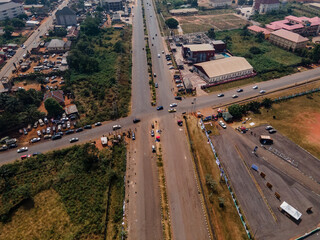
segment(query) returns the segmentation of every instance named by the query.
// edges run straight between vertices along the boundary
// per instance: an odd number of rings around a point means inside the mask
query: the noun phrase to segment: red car
[[[30,153],[29,155],[22,155],[21,158],[22,159],[30,158],[31,157]]]
[[[178,120],[177,123],[179,126],[182,126],[183,124],[182,120]]]

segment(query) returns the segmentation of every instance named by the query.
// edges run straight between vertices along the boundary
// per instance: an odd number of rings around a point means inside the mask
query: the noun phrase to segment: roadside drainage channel
[[[239,216],[242,223],[244,227],[246,232],[249,239],[253,239],[245,221],[241,212],[240,213],[240,208],[238,205],[235,195],[232,190],[228,179],[222,166],[221,165],[216,153],[215,149],[207,132],[204,124],[203,123],[202,119],[200,119],[201,129],[204,129],[207,138],[215,157],[216,163],[218,166],[220,170],[221,174],[224,178],[235,205]]]

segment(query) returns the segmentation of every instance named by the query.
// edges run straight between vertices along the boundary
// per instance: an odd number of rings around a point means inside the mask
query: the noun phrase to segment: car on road
[[[72,143],[79,141],[79,138],[75,137],[76,138],[72,138],[69,140],[71,144]]]
[[[40,141],[42,139],[40,137],[36,138],[37,137],[33,138],[29,141],[32,143],[35,143]]]
[[[221,120],[220,119],[219,124],[222,128],[226,129],[226,124]]]
[[[224,95],[225,94],[221,93],[217,95],[219,97],[223,97]]]
[[[158,83],[155,83],[155,88],[158,88]]]
[[[232,94],[232,98],[238,98],[238,95],[234,94],[233,96]]]
[[[22,160],[28,158],[32,157],[31,156],[30,154],[26,155],[22,155],[21,158]]]
[[[50,135],[44,135],[44,139],[49,139],[53,136]]]
[[[258,89],[258,86],[256,84],[254,87],[253,85],[253,89]]]
[[[177,107],[177,103],[171,103],[170,106],[170,108]]]
[[[21,147],[23,148],[19,148],[17,151],[17,153],[19,153],[23,152],[28,151],[28,147]]]
[[[162,57],[160,56],[162,55],[158,54],[158,58]]]
[[[274,128],[270,125],[269,125],[264,129],[269,130],[273,129]]]
[[[243,88],[242,90],[241,88],[236,91],[238,92],[243,92]]]
[[[264,90],[260,90],[260,94],[263,94],[267,92]]]
[[[91,129],[93,127],[90,125],[86,125],[85,124],[84,129]]]
[[[74,130],[72,129],[70,129],[65,132],[66,135],[73,134],[74,132]]]
[[[36,156],[42,154],[41,152],[35,152],[31,155],[34,156]]]
[[[183,124],[182,120],[178,120],[177,122],[178,126],[182,126]]]
[[[51,139],[53,140],[57,140],[62,138],[63,137],[59,134],[56,134],[52,136]]]
[[[163,110],[163,106],[159,106],[156,108],[158,111]]]
[[[112,129],[113,129],[113,131],[120,129],[121,129],[121,125],[114,125]]]
[[[13,143],[8,145],[9,149],[16,148],[18,146],[17,143]]]
[[[95,126],[101,126],[103,124],[101,122],[97,122],[96,121]]]
[[[168,62],[167,65],[172,65],[172,63],[170,62]]]
[[[0,151],[4,151],[9,149],[8,148],[7,145],[3,145],[0,147]]]
[[[154,77],[156,77],[156,73],[154,73]]]
[[[156,152],[156,148],[153,144],[152,146],[152,151],[153,153]]]
[[[274,129],[270,129],[268,132],[271,134],[278,132]]]
[[[140,119],[136,118],[134,118],[133,121],[133,123],[137,123],[141,121]]]
[[[171,113],[176,112],[176,109],[172,108],[171,108],[167,110],[169,111],[167,112]]]
[[[155,136],[154,131],[155,130],[151,130],[151,137],[154,137]]]
[[[132,132],[132,140],[135,140],[135,134],[136,133]]]
[[[169,67],[170,71],[171,70],[175,68],[172,66]]]
[[[183,84],[181,83],[179,84],[177,84],[176,87],[179,88],[183,87]]]
[[[182,100],[182,97],[181,96],[177,96],[176,95],[175,100]]]
[[[81,128],[76,129],[76,132],[82,132],[83,130],[83,128],[79,127]]]

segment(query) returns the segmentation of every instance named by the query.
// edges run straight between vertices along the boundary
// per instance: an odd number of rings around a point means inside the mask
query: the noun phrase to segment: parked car
[[[151,137],[154,137],[155,136],[154,131],[155,130],[151,130]]]
[[[48,124],[48,120],[45,116],[44,121],[45,122],[43,123]]]
[[[63,137],[59,134],[56,134],[52,136],[51,139],[53,140],[57,140],[62,138]]]
[[[156,148],[153,144],[152,147],[152,152],[156,152]]]
[[[70,129],[66,131],[65,134],[68,135],[74,133],[74,130],[72,129]]]
[[[50,135],[44,135],[44,139],[49,139],[53,136]]]
[[[31,155],[34,156],[36,156],[42,154],[41,152],[35,152]]]
[[[21,160],[28,158],[32,157],[31,156],[30,154],[26,155],[22,155],[21,157]]]
[[[177,107],[177,103],[171,103],[170,106],[170,108]]]
[[[38,121],[40,126],[44,126],[44,123],[42,119],[39,119]]]
[[[219,124],[222,128],[226,129],[226,124],[221,120],[220,119]]]
[[[159,106],[156,108],[158,111],[163,110],[163,106]]]
[[[39,136],[38,138],[33,138],[29,141],[32,143],[35,143],[40,141],[41,140]]]
[[[18,145],[15,143],[10,144],[8,145],[9,149],[16,148]]]
[[[178,120],[177,122],[178,126],[182,126],[183,125],[183,121],[182,120]]]
[[[46,132],[48,134],[52,133],[51,132],[51,128],[49,127],[47,127]]]
[[[33,126],[35,128],[39,127],[38,126],[38,121],[36,121]]]
[[[103,124],[101,122],[97,122],[96,121],[95,126],[101,126]]]
[[[3,151],[8,150],[8,146],[7,145],[3,145],[0,147],[0,151]]]
[[[137,123],[141,121],[140,119],[136,118],[134,118],[133,121],[133,123]]]
[[[28,133],[26,129],[27,128],[23,128],[24,135],[28,135]]]
[[[57,130],[60,131],[62,130],[62,125],[60,123],[57,127]]]
[[[17,151],[17,153],[19,153],[23,152],[28,151],[28,147],[21,147],[23,148],[19,148]]]
[[[73,138],[72,138],[69,140],[70,142],[71,143],[79,141],[79,138],[75,138],[77,137]]]
[[[177,96],[176,95],[175,100],[182,100],[182,97],[181,96]]]
[[[38,130],[37,133],[37,134],[40,138],[41,135],[41,132],[42,131]]]
[[[155,83],[155,88],[158,88],[158,83]]]
[[[135,140],[135,134],[136,133],[132,132],[132,140]]]
[[[76,129],[76,132],[82,132],[83,130],[83,128],[79,127],[81,128]]]
[[[120,129],[121,129],[121,126],[119,125],[114,125],[112,129],[113,129],[113,131]]]
[[[56,132],[56,126],[53,126],[52,129],[53,132]]]
[[[86,125],[85,124],[84,129],[91,129],[93,127],[90,125]]]
[[[67,128],[70,129],[71,125],[70,126],[70,121],[67,121]]]
[[[278,132],[274,129],[270,129],[268,132],[271,134]]]
[[[258,86],[256,84],[254,87],[253,85],[253,89],[258,89]]]
[[[273,129],[274,128],[270,125],[269,125],[264,129],[269,130]]]

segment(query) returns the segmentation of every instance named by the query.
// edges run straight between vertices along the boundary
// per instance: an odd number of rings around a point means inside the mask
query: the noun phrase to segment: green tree
[[[179,23],[176,19],[172,18],[170,18],[165,21],[165,22],[167,26],[171,29],[176,29],[178,27]]]
[[[260,48],[254,46],[249,49],[250,53],[257,55],[255,54],[261,54],[262,52],[260,49]]]
[[[247,0],[238,0],[238,5],[244,5],[246,1]]]
[[[125,51],[125,49],[122,41],[120,40],[116,42],[114,46],[114,51],[118,53],[124,53]]]
[[[207,36],[211,39],[215,39],[216,36],[214,28],[210,28],[207,33]]]
[[[236,119],[241,119],[242,115],[242,113],[241,106],[237,104],[234,104],[229,107],[228,108],[229,113]]]
[[[269,98],[264,98],[261,103],[261,107],[262,106],[268,109],[272,107],[272,105],[273,101]]]
[[[11,34],[13,33],[14,29],[12,26],[8,25],[6,27],[5,25],[4,32],[4,37],[8,39],[11,38]]]
[[[217,184],[215,180],[213,179],[212,175],[208,174],[207,173],[205,177],[206,181],[206,184],[209,189],[210,190],[214,193],[217,193]]]
[[[12,19],[11,20],[12,26],[20,29],[21,28],[25,27],[25,25],[24,21],[18,18],[14,18]]]
[[[99,21],[96,19],[91,17],[87,17],[82,26],[81,27],[85,34],[89,36],[95,36],[99,34],[100,32],[99,25]]]
[[[318,43],[313,49],[311,55],[311,60],[316,63],[318,63],[320,60],[320,46]]]
[[[260,113],[260,102],[254,101],[252,101],[248,103],[248,110],[253,112],[254,113]]]
[[[22,20],[25,19],[29,18],[28,17],[25,13],[19,15],[16,17]]]
[[[54,99],[52,98],[48,98],[45,102],[44,104],[49,116],[52,117],[57,116],[61,114],[62,114],[63,110],[62,106]]]
[[[260,33],[257,33],[255,37],[257,42],[259,42],[259,43],[263,42],[263,41],[265,38],[265,36],[263,32],[258,32]]]

